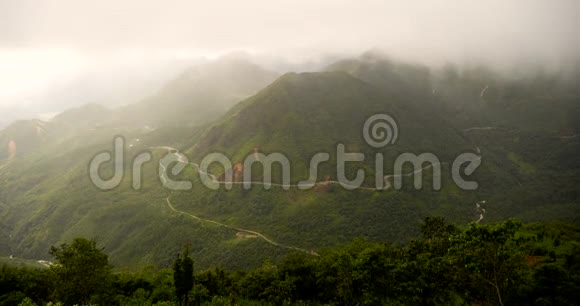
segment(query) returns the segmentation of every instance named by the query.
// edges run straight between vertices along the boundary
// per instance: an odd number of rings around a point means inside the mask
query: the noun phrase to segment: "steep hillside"
[[[94,145],[89,145],[44,159],[25,157],[15,159],[0,171],[0,214],[1,218],[0,251],[3,256],[13,255],[20,258],[39,259],[50,259],[47,252],[51,246],[78,236],[94,237],[111,252],[112,260],[120,266],[137,268],[152,264],[165,267],[171,263],[174,255],[186,243],[193,243],[192,253],[196,253],[199,267],[208,267],[214,264],[220,264],[234,268],[259,265],[262,259],[257,253],[262,252],[274,257],[284,255],[284,250],[273,247],[260,240],[239,241],[235,239],[236,231],[194,222],[172,211],[166,204],[167,193],[162,187],[157,173],[159,152],[152,150],[156,155],[155,160],[146,164],[143,175],[143,190],[133,190],[131,186],[131,162],[125,164],[126,175],[121,185],[108,193],[98,189],[91,183],[87,171],[89,162],[96,152],[111,150],[111,142]],[[140,141],[131,147],[125,146],[128,162],[135,155],[149,150],[150,145],[190,146],[191,142],[183,143],[183,139],[195,140],[195,131],[164,129],[140,136]],[[241,253],[249,257],[241,262],[234,261]],[[103,173],[110,171],[111,163],[102,168]]]
[[[316,73],[287,73],[245,99],[238,94],[267,80],[249,77],[264,71],[243,65],[251,72],[231,75],[226,68],[207,74],[202,71],[169,85],[167,92],[181,94],[156,96],[134,107],[135,113],[91,111],[92,107],[68,112],[49,123],[52,138],[40,138],[35,132],[36,123],[28,122],[17,129],[4,129],[1,140],[30,141],[29,152],[0,162],[0,256],[13,255],[20,258],[46,259],[49,246],[79,236],[96,237],[118,266],[141,267],[150,263],[166,267],[183,244],[192,243],[191,252],[199,268],[220,265],[230,268],[256,267],[266,258],[279,258],[288,252],[301,251],[315,256],[319,250],[345,243],[356,237],[366,237],[374,241],[403,242],[416,235],[418,226],[425,216],[443,216],[459,225],[478,220],[483,223],[517,216],[525,221],[546,220],[578,221],[580,166],[577,161],[580,143],[574,121],[579,99],[573,92],[546,81],[523,92],[512,96],[496,91],[494,100],[480,100],[482,83],[505,84],[502,78],[482,72],[473,76],[462,74],[448,80],[423,68],[394,62],[364,58],[338,62],[331,71]],[[235,164],[262,153],[283,153],[291,164],[291,185],[288,191],[277,185],[266,191],[261,184],[262,174],[256,166],[250,190],[243,189],[239,175],[232,190],[226,190],[222,182],[217,190],[211,190],[200,182],[198,164],[211,152],[223,153]],[[154,158],[144,166],[142,190],[132,190],[130,162],[125,163],[125,176],[121,185],[110,191],[99,190],[90,181],[87,171],[90,159],[99,152],[111,150],[113,135],[125,136],[127,161],[146,150],[154,153]],[[405,153],[434,153],[441,162],[442,189],[432,189],[433,170],[429,167],[416,172],[423,174],[423,189],[415,190],[412,175],[404,176],[402,189],[375,190],[375,153],[384,153],[383,175],[393,175],[395,158]],[[377,148],[370,146],[362,135],[365,122],[373,114],[389,114],[396,122],[398,136],[392,144]],[[456,186],[450,176],[453,159],[463,152],[479,153],[483,164],[467,179],[479,182],[478,190],[466,191]],[[359,169],[365,170],[364,189],[348,190],[337,184],[337,144],[344,144],[347,152],[364,153],[365,161],[347,163],[346,174],[351,180]],[[192,181],[192,190],[179,191],[166,189],[157,171],[174,167],[161,161],[169,151],[183,163],[185,153],[191,162],[182,173],[168,177]],[[318,166],[317,180],[323,184],[301,191],[296,184],[309,177],[309,164],[313,154],[328,152],[331,159]],[[225,107],[239,97],[240,102],[217,120],[203,125],[212,116],[195,112],[199,103],[211,101],[212,107]],[[209,171],[222,181],[227,171],[214,162]],[[280,167],[273,167],[273,182],[281,184]],[[551,98],[535,97],[540,88],[551,90]],[[229,78],[233,82],[209,85],[205,80]],[[544,108],[555,119],[539,121]],[[101,171],[111,174],[112,166],[110,162]],[[121,120],[126,114],[133,114],[133,119]],[[112,119],[101,125],[101,116]],[[407,163],[403,173],[413,172]],[[202,121],[191,120],[195,113]],[[192,87],[183,84],[206,84]],[[179,106],[167,109],[163,105]]]
[[[126,175],[123,185],[110,192],[99,191],[90,182],[86,172],[88,161],[95,153],[110,148],[110,142],[80,147],[52,158],[36,159],[20,159],[10,165],[0,176],[4,203],[3,222],[9,237],[5,237],[10,248],[3,251],[24,258],[45,258],[48,246],[78,235],[98,237],[110,252],[115,262],[133,266],[169,262],[173,251],[183,243],[194,242],[193,253],[201,266],[220,264],[230,267],[253,267],[265,258],[281,256],[296,247],[308,250],[334,245],[357,236],[367,236],[376,239],[400,240],[413,235],[411,226],[427,214],[424,203],[431,191],[417,197],[424,199],[414,204],[401,205],[409,195],[395,193],[349,192],[333,185],[326,191],[298,191],[262,190],[222,192],[205,189],[197,181],[192,191],[169,193],[163,189],[157,175],[157,160],[147,164],[144,174],[144,190],[134,192],[130,187],[130,176]],[[376,152],[365,143],[360,129],[368,116],[378,112],[392,114],[400,124],[401,135],[392,151],[385,150],[387,171],[392,171],[392,155],[407,150],[418,153],[429,150],[440,151],[442,159],[449,158],[454,148],[458,150],[472,148],[461,135],[438,118],[434,118],[407,105],[403,99],[386,95],[361,80],[340,73],[288,74],[255,95],[239,104],[223,118],[202,133],[176,135],[180,128],[146,133],[128,152],[128,157],[152,146],[194,147],[192,158],[217,149],[232,154],[233,160],[244,156],[257,144],[262,152],[284,152],[291,161],[296,172],[296,180],[305,179],[307,161],[314,152],[326,151],[335,157],[336,143],[344,143],[349,151]],[[177,209],[231,226],[231,229],[174,212],[167,200]],[[235,228],[257,231],[276,243],[239,234]],[[368,171],[367,184],[373,184],[372,155],[362,164]],[[335,167],[332,162],[321,170],[321,175],[335,177]],[[195,179],[195,168],[190,166],[183,175]],[[159,158],[163,150],[153,150]],[[472,218],[469,213],[462,213],[466,219]],[[185,205],[193,199],[195,206]]]
[[[354,237],[362,236],[377,240],[404,241],[415,234],[411,225],[416,224],[426,215],[441,214],[461,224],[475,218],[474,205],[478,196],[477,192],[465,192],[456,187],[449,178],[449,165],[455,156],[467,151],[476,152],[476,147],[462,132],[453,128],[440,117],[416,106],[403,97],[381,90],[344,72],[326,72],[322,73],[286,74],[256,95],[240,103],[222,119],[214,124],[187,153],[196,164],[209,153],[218,152],[225,154],[234,163],[240,163],[248,156],[253,159],[255,150],[263,154],[282,153],[290,160],[292,187],[286,192],[279,185],[268,191],[259,183],[253,184],[251,190],[245,190],[238,184],[229,192],[222,187],[213,192],[202,185],[195,165],[191,166],[181,177],[193,181],[192,191],[174,191],[171,200],[178,209],[203,218],[238,227],[259,231],[276,241],[308,250],[315,250],[345,242]],[[393,163],[399,154],[407,152],[418,154],[428,152],[436,154],[442,163],[443,187],[442,191],[434,191],[431,185],[432,170],[424,170],[424,186],[422,190],[414,190],[411,177],[405,178],[403,190],[372,191],[366,188],[349,192],[338,184],[322,185],[306,190],[299,190],[295,184],[308,178],[308,168],[311,157],[318,152],[329,152],[331,160],[319,166],[318,181],[337,180],[336,147],[338,143],[344,144],[349,152],[365,153],[365,162],[347,164],[346,173],[351,179],[358,169],[364,169],[367,176],[363,187],[373,187],[375,183],[374,154],[381,152],[385,155],[384,174],[393,174]],[[370,115],[386,112],[396,119],[400,134],[395,144],[382,148],[373,148],[364,141],[362,129],[365,121]],[[491,162],[490,167],[478,172],[476,177],[485,180],[499,180],[513,183],[514,179]],[[219,177],[225,170],[215,166],[210,172]],[[273,182],[281,183],[280,172],[273,170]],[[253,173],[253,181],[262,181],[261,172]]]
[[[469,149],[474,149],[459,132],[455,130],[441,118],[413,105],[405,98],[395,94],[389,94],[343,72],[326,72],[320,73],[286,74],[256,95],[240,103],[221,120],[212,126],[204,137],[192,150],[192,156],[198,159],[211,152],[223,152],[235,162],[240,162],[256,149],[264,153],[280,152],[286,155],[292,163],[297,174],[304,175],[311,157],[317,152],[327,152],[336,158],[336,144],[341,143],[354,152],[372,153],[381,151],[391,158],[405,152],[417,153],[428,152],[439,154],[441,159],[449,160],[454,149],[458,152]],[[384,149],[376,150],[365,142],[363,135],[364,121],[374,114],[387,114],[395,119],[400,134],[395,143]],[[373,155],[368,156],[366,163],[372,164],[370,159]],[[334,178],[333,173],[326,173]]]
[[[376,192],[366,190],[348,191],[337,185],[331,185],[327,188],[299,191],[296,186],[285,192],[279,186],[267,192],[257,183],[249,191],[237,186],[231,191],[209,191],[195,178],[192,192],[175,192],[174,199],[178,208],[196,215],[245,228],[252,228],[306,249],[325,247],[360,235],[379,240],[401,240],[414,234],[408,225],[416,223],[424,215],[442,215],[461,224],[482,216],[482,210],[476,206],[476,202],[485,200],[483,222],[519,217],[528,220],[562,219],[575,222],[578,216],[578,187],[573,183],[579,180],[580,167],[569,158],[580,150],[577,138],[562,138],[544,133],[514,129],[453,128],[453,117],[439,118],[447,109],[432,113],[430,108],[420,108],[421,103],[440,103],[436,97],[431,101],[410,101],[399,94],[389,94],[388,89],[377,87],[340,72],[302,74],[287,74],[253,97],[242,102],[212,127],[188,153],[198,163],[208,152],[222,152],[236,164],[257,151],[264,153],[284,152],[292,164],[292,183],[306,179],[309,159],[317,152],[330,152],[332,157],[337,143],[343,143],[353,152],[363,152],[372,158],[362,163],[353,163],[346,170],[353,178],[356,168],[365,169],[371,178],[365,184],[373,186],[372,155],[378,151],[369,147],[362,139],[361,128],[366,118],[374,112],[388,113],[397,119],[400,133],[397,143],[380,150],[385,153],[385,173],[392,173],[392,161],[401,152],[434,152],[445,163],[462,152],[480,150],[483,162],[472,177],[480,184],[477,191],[461,191],[449,178],[449,165],[443,165],[443,189],[434,193],[429,187],[413,191],[411,179],[405,181],[404,190]],[[335,159],[319,167],[318,180],[336,179]],[[192,167],[184,177],[189,179],[198,177],[196,168]],[[218,176],[224,171],[215,166],[212,172]],[[279,172],[274,172],[274,181],[280,183]],[[426,171],[426,183],[430,182],[431,171]],[[254,175],[253,180],[261,180],[260,174]],[[548,152],[549,159],[542,158]]]

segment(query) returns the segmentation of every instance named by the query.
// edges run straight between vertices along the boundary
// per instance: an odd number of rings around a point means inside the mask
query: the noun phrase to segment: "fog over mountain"
[[[244,1],[138,0],[0,0],[0,305],[540,305],[577,305],[580,300],[580,53],[580,1],[576,0],[367,0],[248,0]]]
[[[253,1],[234,2],[220,1],[202,2],[180,1],[71,1],[24,1],[0,1],[0,121],[0,127],[17,118],[37,117],[46,118],[69,107],[89,103],[96,103],[112,106],[132,103],[153,93],[164,83],[198,62],[233,53],[259,63],[269,69],[280,72],[318,70],[340,57],[357,55],[369,49],[380,49],[391,56],[431,64],[441,64],[448,61],[459,63],[490,63],[501,69],[538,64],[551,70],[576,65],[579,52],[580,4],[573,0],[556,1],[481,1],[475,2],[453,1],[367,1],[364,6],[355,1]]]

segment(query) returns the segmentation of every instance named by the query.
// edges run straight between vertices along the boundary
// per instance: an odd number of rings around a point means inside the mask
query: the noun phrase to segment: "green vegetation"
[[[188,252],[188,248],[186,246],[183,256],[178,255],[178,257],[175,261],[173,267],[173,278],[175,290],[176,298],[177,296],[178,305],[188,305],[189,299],[188,293],[192,290],[194,281],[193,276],[194,262],[189,256]]]
[[[484,304],[489,305],[570,305],[576,303],[580,297],[579,227],[560,223],[537,223],[524,225],[519,221],[511,219],[500,223],[481,225],[472,222],[467,229],[457,228],[441,218],[427,218],[422,225],[420,236],[403,245],[397,245],[357,239],[341,247],[326,249],[317,257],[301,253],[292,253],[276,262],[267,260],[257,269],[238,271],[228,271],[218,267],[195,271],[186,246],[183,254],[176,256],[172,270],[167,269],[155,271],[148,268],[138,273],[120,272],[112,273],[107,262],[107,257],[94,241],[75,239],[71,244],[51,249],[57,262],[48,269],[13,268],[3,265],[0,275],[0,302],[4,305],[41,305],[49,301],[85,305],[91,304],[110,305],[381,305],[389,304],[456,305]]]
[[[100,249],[96,248],[96,242],[78,238],[69,245],[64,243],[58,248],[53,246],[49,252],[57,262],[50,267],[50,271],[54,276],[55,298],[67,304],[72,304],[79,303],[83,305],[87,305],[93,296],[97,296],[105,294],[110,281],[111,273],[111,267],[108,263],[108,256]]]
[[[264,239],[237,235],[237,230],[192,218],[186,214],[261,233],[275,242],[318,253],[362,237],[372,242],[385,241],[406,245],[419,234],[419,225],[426,216],[443,216],[453,224],[462,226],[480,217],[474,203],[485,200],[483,225],[513,217],[525,222],[546,221],[579,222],[580,137],[572,137],[580,132],[577,88],[543,72],[533,72],[521,78],[509,78],[480,67],[446,67],[440,70],[396,62],[372,53],[337,63],[318,73],[286,74],[267,86],[276,75],[248,63],[213,64],[189,71],[151,98],[121,110],[109,110],[93,105],[67,111],[46,124],[37,120],[18,122],[0,132],[0,256],[49,261],[47,250],[80,236],[96,239],[108,252],[112,265],[136,272],[150,265],[170,269],[182,245],[191,243],[189,254],[199,270],[220,266],[228,270],[256,269],[267,259],[280,262],[292,250],[267,243]],[[317,152],[331,152],[331,160],[320,166],[317,179],[336,178],[336,143],[344,143],[348,151],[366,153],[365,162],[347,164],[347,176],[352,177],[358,168],[366,169],[366,185],[374,185],[374,153],[385,153],[385,174],[393,173],[392,163],[401,152],[434,152],[442,162],[451,162],[459,153],[480,151],[483,163],[470,178],[480,183],[477,191],[462,191],[449,179],[450,164],[442,165],[442,191],[412,189],[412,177],[405,178],[402,190],[373,191],[363,190],[347,191],[336,185],[308,190],[253,189],[209,190],[201,185],[194,167],[189,166],[179,177],[193,181],[194,189],[170,193],[160,185],[158,170],[163,151],[149,147],[173,146],[198,163],[207,152],[222,152],[238,163],[256,148],[263,153],[283,152],[292,162],[292,182],[306,179],[309,160]],[[114,134],[126,138],[126,174],[120,187],[105,193],[92,185],[87,174],[88,162],[96,153],[111,149]],[[361,135],[363,122],[374,113],[388,113],[397,119],[400,131],[397,143],[379,151],[367,145]],[[155,156],[143,169],[143,189],[136,191],[131,186],[130,160],[139,153],[150,150]],[[7,142],[14,139],[18,146],[16,157],[7,162]],[[432,171],[424,172],[424,186],[430,186]],[[168,195],[175,208],[187,214],[175,212],[166,204]],[[279,167],[273,168],[275,182],[279,180]],[[213,174],[226,171],[214,164]],[[110,164],[101,169],[110,174]],[[241,102],[226,111],[236,100]],[[212,109],[197,109],[202,104]]]

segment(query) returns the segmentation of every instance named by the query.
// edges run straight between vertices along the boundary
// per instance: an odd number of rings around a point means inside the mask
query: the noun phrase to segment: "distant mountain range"
[[[377,241],[403,242],[416,235],[417,226],[426,215],[442,216],[461,226],[480,218],[481,210],[475,203],[485,200],[483,223],[517,217],[526,221],[553,220],[579,222],[580,177],[580,92],[573,77],[534,72],[520,78],[502,75],[484,67],[461,68],[451,65],[438,69],[398,62],[371,51],[357,58],[341,60],[318,72],[277,74],[247,61],[228,59],[203,64],[190,69],[149,98],[120,109],[108,109],[98,105],[88,105],[63,112],[50,121],[31,120],[15,122],[0,131],[0,255],[46,260],[50,246],[79,236],[96,238],[107,250],[116,266],[136,268],[151,264],[167,266],[184,243],[192,243],[191,253],[200,267],[220,265],[230,268],[256,267],[266,258],[277,258],[298,249],[313,254],[322,248],[336,246],[361,236]],[[404,177],[402,190],[347,190],[336,184],[325,184],[308,190],[273,188],[267,191],[258,184],[247,191],[238,184],[231,190],[210,190],[201,184],[196,165],[189,165],[177,178],[193,180],[192,190],[171,191],[164,188],[158,174],[159,162],[169,147],[184,153],[192,163],[199,163],[208,153],[220,152],[236,164],[255,153],[283,153],[291,162],[291,184],[307,179],[310,159],[318,152],[330,152],[331,159],[319,167],[317,181],[336,181],[336,146],[343,143],[348,152],[365,153],[365,161],[347,164],[346,175],[353,178],[358,168],[366,171],[364,186],[375,185],[375,154],[384,153],[384,175],[394,173],[393,162],[402,153],[433,153],[440,159],[443,176],[441,191],[431,188],[433,169],[423,170],[424,189],[414,190],[412,177]],[[142,190],[133,190],[128,173],[119,187],[104,193],[90,182],[87,168],[93,155],[111,149],[114,135],[124,136],[128,160],[145,150],[153,153],[154,159],[144,165]],[[367,117],[381,113],[394,117],[400,131],[396,143],[384,148],[369,147],[361,132]],[[482,164],[471,177],[480,185],[476,191],[461,190],[451,181],[451,164],[456,156],[467,151],[481,156]],[[212,165],[211,172],[221,179],[228,170]],[[279,168],[273,169],[274,181],[280,184]],[[252,180],[262,180],[257,173]],[[110,164],[102,172],[109,173]]]

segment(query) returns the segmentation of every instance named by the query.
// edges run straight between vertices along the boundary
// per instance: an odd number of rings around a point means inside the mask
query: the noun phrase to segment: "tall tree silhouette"
[[[190,246],[186,246],[184,250],[183,255],[179,255],[175,261],[173,266],[174,276],[173,274],[175,290],[179,305],[183,305],[187,306],[189,301],[188,295],[189,291],[193,288],[193,284],[194,280],[193,276],[194,268],[193,270],[194,262],[188,255],[189,247]]]

